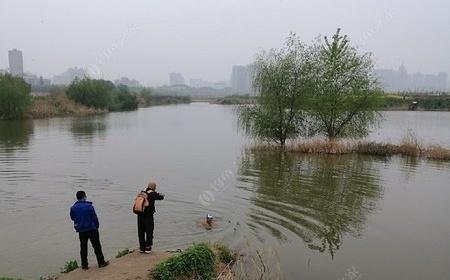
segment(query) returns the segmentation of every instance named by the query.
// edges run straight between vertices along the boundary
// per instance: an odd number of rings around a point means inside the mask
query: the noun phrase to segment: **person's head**
[[[211,225],[213,220],[213,216],[211,214],[207,214],[206,217],[206,223],[210,225]]]
[[[79,191],[76,193],[76,197],[78,201],[86,200],[86,193],[83,191]]]
[[[147,191],[152,190],[152,191],[156,191],[156,183],[154,182],[149,182],[147,187]]]

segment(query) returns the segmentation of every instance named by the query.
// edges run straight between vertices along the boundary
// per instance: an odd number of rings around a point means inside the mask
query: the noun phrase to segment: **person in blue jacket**
[[[88,239],[91,242],[96,256],[99,268],[107,266],[109,262],[105,260],[103,255],[100,241],[98,227],[99,229],[99,222],[94,208],[92,202],[86,201],[87,197],[85,191],[77,191],[76,196],[77,200],[74,205],[70,209],[70,216],[74,224],[75,231],[79,233],[80,247],[80,252],[82,269],[88,269],[88,261],[87,257],[88,253]]]

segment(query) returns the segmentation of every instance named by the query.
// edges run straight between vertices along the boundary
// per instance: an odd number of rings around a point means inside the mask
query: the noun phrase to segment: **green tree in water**
[[[274,141],[283,146],[287,139],[294,138],[304,133],[304,128],[305,116],[304,111],[305,89],[306,51],[305,47],[297,38],[295,34],[291,34],[283,48],[279,50],[274,49],[268,52],[261,53],[257,58],[254,65],[253,82],[253,86],[257,94],[256,99],[257,101],[255,105],[244,105],[238,108],[239,123],[246,133],[262,140],[269,141]]]
[[[308,106],[313,122],[311,129],[313,133],[324,135],[331,139],[343,137],[361,137],[367,135],[370,127],[376,124],[379,116],[376,111],[379,106],[379,91],[376,77],[373,70],[373,62],[369,53],[359,54],[355,48],[351,46],[347,37],[340,34],[339,28],[330,41],[326,36],[324,42],[320,40],[313,46],[308,60],[309,88],[310,97]]]
[[[23,78],[19,77],[15,77],[11,75],[7,74],[6,75],[0,74],[0,119],[19,119],[24,117],[30,106],[32,102],[31,87],[25,82]]]

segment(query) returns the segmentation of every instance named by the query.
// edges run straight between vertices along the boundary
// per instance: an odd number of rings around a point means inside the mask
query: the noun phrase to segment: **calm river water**
[[[359,156],[320,156],[246,152],[248,141],[237,129],[232,107],[195,103],[190,105],[152,107],[131,112],[84,118],[59,118],[19,122],[0,122],[0,276],[13,276],[34,279],[58,271],[68,259],[78,259],[78,240],[68,215],[76,190],[83,189],[94,202],[101,222],[101,238],[106,256],[113,259],[118,250],[137,247],[136,218],[130,209],[135,195],[150,179],[159,182],[159,191],[166,193],[166,200],[157,204],[155,249],[177,249],[202,240],[222,241],[239,248],[244,242],[276,250],[285,278],[292,279],[447,279],[450,260],[450,164],[396,157],[390,158]],[[372,133],[369,139],[397,141],[410,129],[423,141],[450,146],[450,113],[418,112],[387,112],[380,128]],[[208,213],[215,214],[218,226],[208,233],[198,227],[196,222]]]

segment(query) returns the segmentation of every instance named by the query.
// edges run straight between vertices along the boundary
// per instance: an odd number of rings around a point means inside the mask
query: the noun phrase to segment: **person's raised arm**
[[[154,200],[162,200],[164,199],[164,195],[156,192],[152,192],[152,197],[153,195]]]

